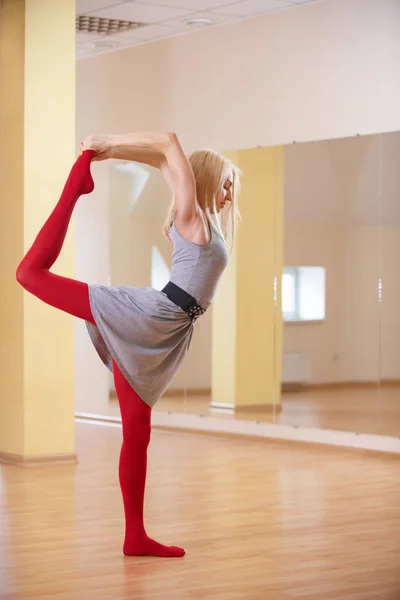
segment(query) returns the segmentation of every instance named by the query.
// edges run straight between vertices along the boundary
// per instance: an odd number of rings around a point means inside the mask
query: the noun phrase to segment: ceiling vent
[[[124,32],[144,26],[146,24],[123,20],[102,18],[85,15],[76,15],[76,32],[92,33],[98,35],[112,35]]]

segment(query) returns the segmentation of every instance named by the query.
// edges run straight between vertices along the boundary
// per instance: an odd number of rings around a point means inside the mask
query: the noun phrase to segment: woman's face
[[[232,202],[232,195],[233,177],[233,173],[230,171],[224,180],[222,189],[218,195],[216,199],[216,203],[218,212],[219,212],[224,208],[226,204]]]

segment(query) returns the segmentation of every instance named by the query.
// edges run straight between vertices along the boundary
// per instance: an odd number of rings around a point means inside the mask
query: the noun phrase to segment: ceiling
[[[211,27],[256,17],[271,12],[282,10],[316,1],[317,0],[124,0],[77,0],[76,7],[77,15],[140,22],[143,26],[117,34],[105,35],[77,31],[77,58],[81,58],[137,45],[173,36],[186,34],[204,27]],[[211,24],[207,25],[197,23],[188,25],[186,21],[194,18],[211,20]]]

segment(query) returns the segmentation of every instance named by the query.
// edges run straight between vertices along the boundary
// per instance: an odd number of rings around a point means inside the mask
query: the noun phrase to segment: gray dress
[[[175,304],[162,292],[150,287],[143,288],[122,286],[112,287],[97,285],[89,285],[89,294],[91,309],[96,325],[86,322],[90,337],[101,359],[112,372],[112,358],[128,382],[146,404],[152,407],[162,395],[177,372],[188,351],[193,333],[194,325],[187,313]],[[172,267],[170,280],[195,298],[198,304],[207,309],[215,294],[217,285],[228,260],[228,254],[225,242],[210,222],[211,241],[203,246],[185,239],[173,224],[169,234],[173,245]]]

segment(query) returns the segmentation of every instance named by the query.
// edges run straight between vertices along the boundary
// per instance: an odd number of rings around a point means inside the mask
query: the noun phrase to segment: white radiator
[[[312,357],[303,353],[287,353],[283,355],[282,376],[282,384],[300,384],[310,382],[312,379]]]

